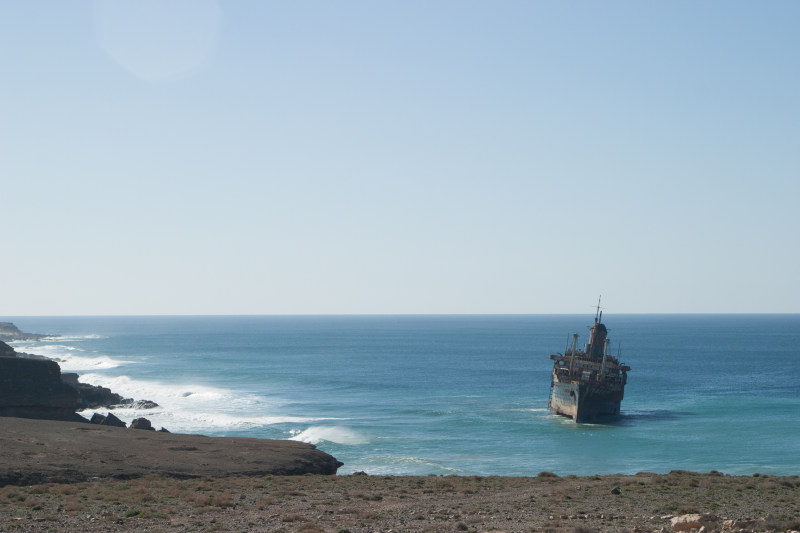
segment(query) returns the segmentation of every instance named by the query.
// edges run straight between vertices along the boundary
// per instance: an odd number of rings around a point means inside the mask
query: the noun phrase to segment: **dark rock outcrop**
[[[137,429],[154,431],[155,430],[152,426],[151,422],[145,418],[137,418],[132,421],[130,425],[130,429]]]
[[[118,406],[113,407],[123,407],[137,409],[153,409],[159,407],[158,403],[148,400],[125,400]]]
[[[121,408],[150,409],[160,407],[158,403],[148,400],[135,400],[131,398],[125,398],[105,387],[79,382],[79,375],[75,373],[62,373],[62,381],[76,389],[79,395],[79,399],[76,408],[77,410],[102,408],[103,407],[111,409]]]
[[[62,382],[60,368],[56,362],[45,359],[19,356],[11,347],[0,341],[0,405],[0,416],[7,416],[61,420],[86,420],[74,413],[78,398],[77,390]]]
[[[110,426],[117,427],[126,427],[126,424],[112,413],[107,413],[107,415],[102,415],[98,413],[95,413],[90,420],[90,423],[100,425]]]
[[[121,395],[112,392],[109,388],[82,383],[78,381],[78,374],[72,373],[62,374],[62,380],[68,385],[74,388],[78,393],[78,400],[75,407],[79,410],[84,409],[95,409],[101,407],[108,407],[121,404],[127,401],[133,403],[132,399],[125,399]]]
[[[12,322],[0,322],[0,341],[11,341],[32,340],[36,340],[47,337],[54,336],[52,335],[25,333],[20,330]]]
[[[148,409],[158,407],[157,403],[147,400],[139,400],[127,399],[105,387],[91,385],[79,382],[77,373],[61,373],[58,363],[41,356],[18,353],[10,346],[0,340],[0,416],[76,421],[86,422],[86,419],[75,413],[76,410],[95,409],[100,407]],[[126,426],[115,416],[109,414],[107,423],[95,419],[95,423],[107,425]]]
[[[17,355],[15,351],[12,347],[8,345],[4,342],[0,341],[0,357],[16,357]]]

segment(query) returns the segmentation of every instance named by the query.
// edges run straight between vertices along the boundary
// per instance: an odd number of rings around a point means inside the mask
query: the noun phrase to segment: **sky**
[[[77,1],[0,2],[0,287],[0,315],[527,313],[591,313],[600,294],[607,313],[800,313],[800,3],[793,1],[417,1]]]

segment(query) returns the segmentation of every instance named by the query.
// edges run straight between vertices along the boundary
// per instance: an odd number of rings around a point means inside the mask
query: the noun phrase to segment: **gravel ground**
[[[161,476],[124,480],[100,479],[68,484],[54,483],[0,487],[0,531],[261,531],[357,533],[367,532],[536,531],[567,532],[613,531],[673,531],[669,518],[689,513],[712,513],[721,519],[715,523],[722,530],[723,519],[739,520],[726,526],[729,531],[800,530],[800,478],[756,475],[746,477],[678,471],[663,475],[643,473],[632,476],[560,477],[545,472],[534,478],[430,476],[424,477],[391,477],[360,475],[246,476],[183,479]]]

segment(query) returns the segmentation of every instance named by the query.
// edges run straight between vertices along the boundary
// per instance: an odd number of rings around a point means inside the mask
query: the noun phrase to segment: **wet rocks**
[[[86,409],[95,409],[101,407],[108,407],[123,403],[126,399],[120,395],[111,391],[109,388],[82,383],[78,381],[78,375],[73,373],[66,373],[62,375],[62,380],[78,392],[78,400],[75,408],[79,410]],[[134,402],[131,398],[130,402]]]
[[[108,406],[114,408],[121,408],[144,409],[151,409],[155,408],[160,407],[158,403],[148,400],[142,400],[124,399],[120,404]]]

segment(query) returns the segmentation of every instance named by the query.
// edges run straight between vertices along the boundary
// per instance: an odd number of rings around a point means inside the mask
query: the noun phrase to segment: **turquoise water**
[[[620,345],[622,361],[632,366],[619,420],[614,425],[578,425],[547,411],[551,365],[548,354],[563,351],[569,335],[577,331],[585,342],[593,315],[489,316],[262,316],[220,317],[7,317],[24,331],[63,335],[39,341],[14,343],[17,349],[58,359],[64,371],[77,371],[85,382],[107,386],[126,396],[157,401],[162,407],[149,411],[119,410],[115,413],[126,422],[140,415],[171,431],[300,440],[312,443],[345,463],[339,473],[401,474],[534,475],[541,471],[580,475],[682,469],[740,474],[799,474],[800,466],[800,315],[606,315],[605,320],[615,352]]]

